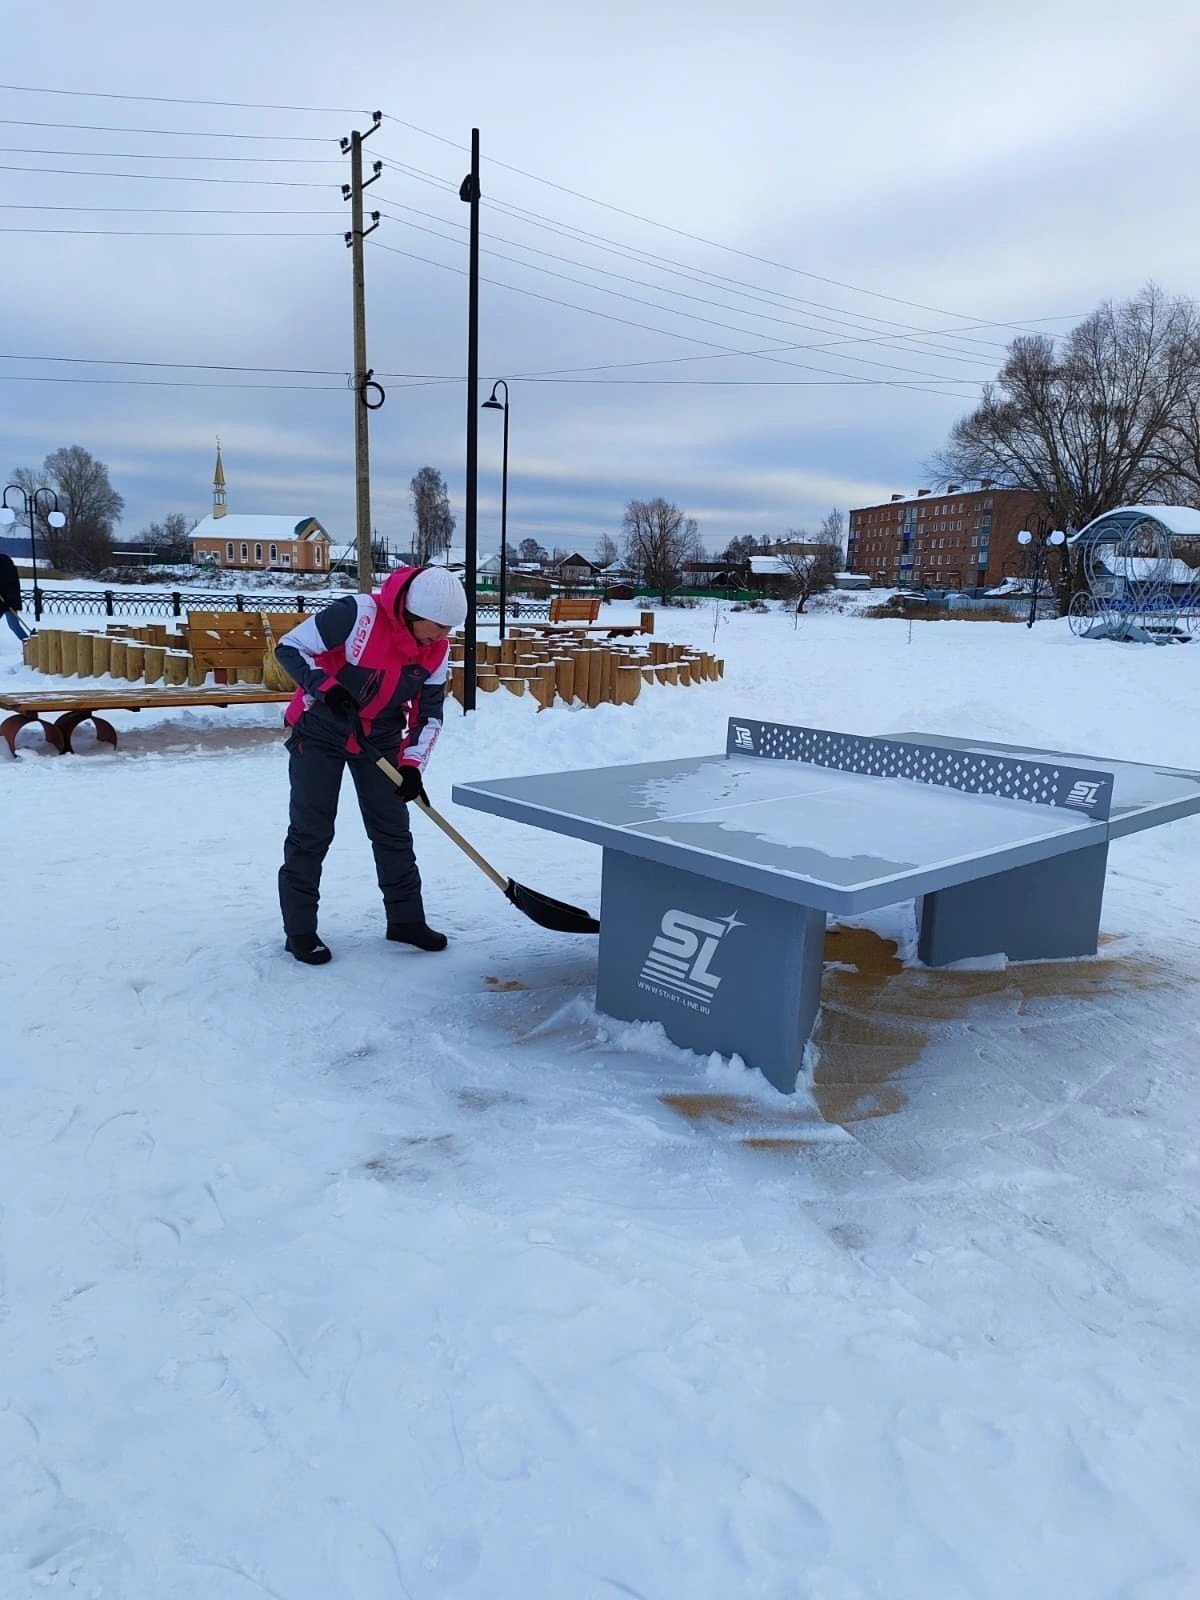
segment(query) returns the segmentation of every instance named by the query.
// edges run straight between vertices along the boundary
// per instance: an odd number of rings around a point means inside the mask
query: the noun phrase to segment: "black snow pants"
[[[364,824],[371,843],[388,924],[425,921],[420,878],[414,853],[407,808],[391,780],[367,756],[351,756],[295,732],[289,739],[290,813],[282,866],[278,878],[283,925],[287,937],[316,932],[320,881],[323,862],[333,838],[343,770],[349,766]]]

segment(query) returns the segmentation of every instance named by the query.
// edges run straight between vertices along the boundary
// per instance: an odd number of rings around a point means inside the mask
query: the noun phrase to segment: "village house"
[[[591,583],[595,580],[600,570],[596,564],[576,553],[574,553],[558,563],[555,569],[555,573],[560,582],[571,584]]]

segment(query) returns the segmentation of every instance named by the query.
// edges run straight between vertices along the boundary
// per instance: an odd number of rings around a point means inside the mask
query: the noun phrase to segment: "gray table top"
[[[867,910],[1106,840],[1107,826],[1075,811],[788,761],[721,754],[454,785],[453,798],[462,804],[808,906],[844,914]]]

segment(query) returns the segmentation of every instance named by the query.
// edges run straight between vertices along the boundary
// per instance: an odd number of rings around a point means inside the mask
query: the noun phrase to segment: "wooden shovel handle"
[[[419,797],[415,802],[421,809],[502,891],[507,892],[508,882],[458,831],[455,827],[426,800]],[[399,788],[403,781],[400,771],[384,757],[380,755],[376,757],[376,764]]]

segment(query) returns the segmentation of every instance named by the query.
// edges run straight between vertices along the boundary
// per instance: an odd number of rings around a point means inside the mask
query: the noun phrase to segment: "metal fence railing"
[[[140,614],[183,616],[188,609],[237,612],[250,611],[319,611],[336,597],[327,593],[299,592],[284,594],[209,592],[190,590],[143,590],[122,587],[100,590],[38,588],[33,609],[38,622],[45,616],[96,615],[119,617]],[[545,620],[549,615],[549,602],[510,598],[506,606],[506,620]],[[482,600],[477,603],[477,617],[483,621],[498,621],[499,602]]]

